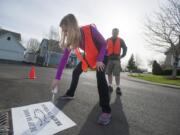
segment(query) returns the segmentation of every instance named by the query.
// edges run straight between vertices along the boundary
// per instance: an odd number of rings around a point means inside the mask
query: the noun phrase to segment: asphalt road
[[[121,78],[121,86],[123,94],[122,97],[116,96],[115,92],[112,93],[111,98],[112,115],[112,119],[111,123],[107,126],[100,126],[96,124],[97,119],[102,109],[99,108],[97,91],[96,84],[95,72],[82,73],[76,93],[76,97],[75,100],[69,101],[58,101],[56,105],[78,125],[58,133],[57,135],[180,135],[180,90],[171,88],[148,84],[145,84],[129,80],[123,76]],[[37,80],[31,80],[27,79],[28,73],[31,67],[26,65],[4,64],[0,64],[0,109],[4,109],[9,108],[47,101],[51,99],[50,86],[51,83],[56,71],[54,68],[36,67]],[[58,95],[63,95],[68,87],[70,83],[72,70],[65,70],[63,77],[59,85],[59,91]]]

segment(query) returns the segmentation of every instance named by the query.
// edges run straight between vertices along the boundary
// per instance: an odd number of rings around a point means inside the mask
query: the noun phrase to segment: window
[[[10,41],[11,39],[11,37],[7,37],[7,40]]]

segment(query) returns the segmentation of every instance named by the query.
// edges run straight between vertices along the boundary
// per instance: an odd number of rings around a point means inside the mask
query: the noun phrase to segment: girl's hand
[[[96,63],[96,67],[98,71],[103,71],[105,67],[104,63],[99,61],[99,62]]]
[[[54,79],[51,85],[51,89],[53,89],[58,86],[58,84],[59,80],[55,79]]]

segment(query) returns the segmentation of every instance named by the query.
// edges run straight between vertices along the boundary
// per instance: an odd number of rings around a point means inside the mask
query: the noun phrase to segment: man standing
[[[106,74],[108,75],[109,91],[112,92],[113,90],[112,82],[113,80],[113,76],[115,76],[116,86],[116,93],[120,95],[123,93],[121,93],[120,84],[120,75],[121,67],[120,62],[121,58],[122,58],[126,55],[127,49],[127,47],[123,39],[118,37],[119,31],[117,28],[114,28],[112,31],[112,37],[108,39],[107,40],[107,51],[108,61],[106,69]],[[121,47],[123,51],[122,56],[121,53]]]

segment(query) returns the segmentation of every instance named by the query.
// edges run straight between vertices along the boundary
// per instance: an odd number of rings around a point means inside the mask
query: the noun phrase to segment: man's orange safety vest
[[[75,53],[77,57],[82,63],[82,69],[85,73],[87,70],[89,66],[90,68],[94,69],[96,68],[96,64],[98,55],[99,54],[97,49],[92,38],[91,29],[91,25],[86,25],[88,26],[84,26],[83,25],[82,30],[84,34],[84,40],[85,48],[84,53],[85,51],[85,57],[82,56],[79,50],[79,48],[77,48],[75,49]]]
[[[108,39],[107,44],[107,50],[108,56],[113,55],[120,55],[121,51],[121,45],[120,38],[116,38],[116,40],[114,44],[113,43],[112,39]]]

